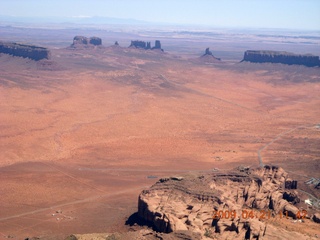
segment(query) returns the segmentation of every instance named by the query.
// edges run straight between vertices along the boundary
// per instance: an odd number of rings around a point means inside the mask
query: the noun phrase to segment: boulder
[[[286,204],[284,208],[284,212],[286,211],[288,212],[288,216],[294,219],[296,219],[297,215],[297,214],[299,210],[298,208],[290,204]]]
[[[258,239],[262,237],[264,232],[264,230],[266,226],[263,222],[260,222],[260,221],[256,219],[251,219],[249,223],[250,223],[251,235],[254,238]]]
[[[320,213],[315,213],[312,218],[313,221],[317,223],[320,223]]]

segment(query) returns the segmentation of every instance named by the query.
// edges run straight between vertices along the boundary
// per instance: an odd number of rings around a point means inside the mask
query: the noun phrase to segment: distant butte
[[[216,58],[210,50],[211,49],[207,48],[206,47],[205,52],[200,58],[200,61],[207,63],[216,63],[221,61],[221,59],[220,58]]]
[[[80,48],[84,47],[88,47],[101,46],[102,44],[102,39],[98,37],[92,37],[88,38],[83,36],[75,36],[73,40],[73,42],[70,47],[72,48],[76,48],[80,47]]]
[[[275,51],[257,50],[259,51],[252,50],[248,50],[244,53],[244,57],[242,61],[257,63],[280,63],[290,65],[303,65],[309,67],[311,67],[320,66],[319,56],[315,56],[310,54],[305,54],[301,55],[283,51]]]
[[[31,45],[27,45],[9,42],[0,42],[0,53],[7,54],[17,57],[20,57],[32,59],[32,60],[37,61],[44,59],[49,59],[50,57],[50,52],[47,48],[39,47]]]
[[[138,40],[133,40],[135,41],[131,41],[131,43],[129,47],[134,48],[143,49],[147,50],[149,49],[154,50],[158,50],[165,51],[161,48],[161,44],[160,40],[156,40],[155,42],[155,46],[153,47],[151,47],[151,42],[147,42]]]

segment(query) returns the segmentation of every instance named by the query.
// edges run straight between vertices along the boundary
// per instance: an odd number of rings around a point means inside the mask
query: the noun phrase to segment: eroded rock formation
[[[224,239],[228,237],[231,239],[247,237],[247,239],[254,237],[259,238],[266,234],[267,229],[263,219],[282,213],[287,211],[289,217],[295,218],[299,210],[295,205],[300,200],[295,190],[288,190],[284,188],[284,184],[289,175],[281,168],[273,166],[264,166],[266,167],[250,170],[247,172],[233,171],[235,172],[214,172],[202,175],[190,174],[184,177],[166,178],[161,179],[149,189],[145,190],[140,194],[138,204],[138,214],[140,218],[150,223],[158,231],[168,233],[178,231],[189,231],[201,233],[201,236],[208,234],[208,230],[213,237],[218,233],[219,239]],[[222,215],[213,219],[214,213],[219,211],[226,214],[224,218]],[[243,211],[247,211],[245,215]]]
[[[131,41],[131,43],[129,47],[139,48],[140,49],[146,49],[146,50],[150,49],[154,50],[157,49],[163,51],[162,47],[161,49],[161,44],[159,40],[156,40],[155,42],[155,46],[153,47],[151,47],[151,42],[147,42],[138,40],[133,40],[135,41]]]
[[[220,62],[221,60],[220,58],[216,58],[210,50],[211,49],[207,48],[206,47],[205,52],[200,58],[201,63],[202,62],[209,63],[213,63]]]
[[[75,36],[73,40],[73,42],[71,46],[69,47],[73,48],[82,47],[86,47],[101,46],[102,44],[102,39],[97,37],[93,37],[89,38],[82,36]]]
[[[137,40],[133,40],[135,41],[131,41],[131,43],[129,47],[141,48],[142,49],[147,49],[147,45],[151,43],[149,42],[148,42]]]
[[[31,45],[27,45],[15,43],[7,42],[0,42],[0,53],[8,54],[14,56],[18,57],[29,58],[33,60],[38,61],[42,59],[49,59],[50,57],[50,52],[47,48],[39,47]]]
[[[89,42],[90,44],[95,45],[97,46],[102,45],[102,39],[97,37],[91,37],[89,40]]]
[[[157,49],[162,50],[160,40],[156,40],[155,42],[155,46],[151,49]]]
[[[205,55],[209,55],[213,56],[213,55],[209,48],[206,48],[204,56]]]
[[[252,62],[257,63],[279,63],[291,65],[295,64],[298,65],[302,65],[310,67],[320,66],[319,56],[314,56],[310,54],[300,55],[287,52],[277,51],[259,51],[249,50],[244,53],[244,57],[242,61]]]
[[[88,44],[88,38],[83,36],[75,36],[73,40],[73,45],[80,44],[88,45],[86,44]]]

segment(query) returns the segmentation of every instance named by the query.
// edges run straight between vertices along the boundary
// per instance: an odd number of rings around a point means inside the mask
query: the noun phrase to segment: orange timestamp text
[[[272,211],[270,210],[260,210],[254,211],[249,209],[247,210],[243,209],[240,213],[236,213],[238,212],[234,210],[222,210],[214,211],[213,215],[213,219],[233,219],[237,217],[240,217],[244,219],[252,219],[254,218],[264,220],[270,219],[272,215]],[[299,219],[305,219],[307,215],[307,211],[303,210],[297,212],[294,216],[290,216]],[[287,210],[283,212],[279,212],[278,214],[279,218],[289,218],[289,214]]]

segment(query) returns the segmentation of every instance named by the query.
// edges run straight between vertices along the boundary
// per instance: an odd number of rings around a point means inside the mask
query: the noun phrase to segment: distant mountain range
[[[112,24],[133,25],[131,24],[138,25],[145,25],[152,24],[149,22],[140,20],[132,19],[112,18],[108,17],[90,16],[85,16],[63,17],[29,17],[7,16],[0,16],[0,22],[5,23],[40,23],[38,24],[47,23],[63,23],[86,24]]]

